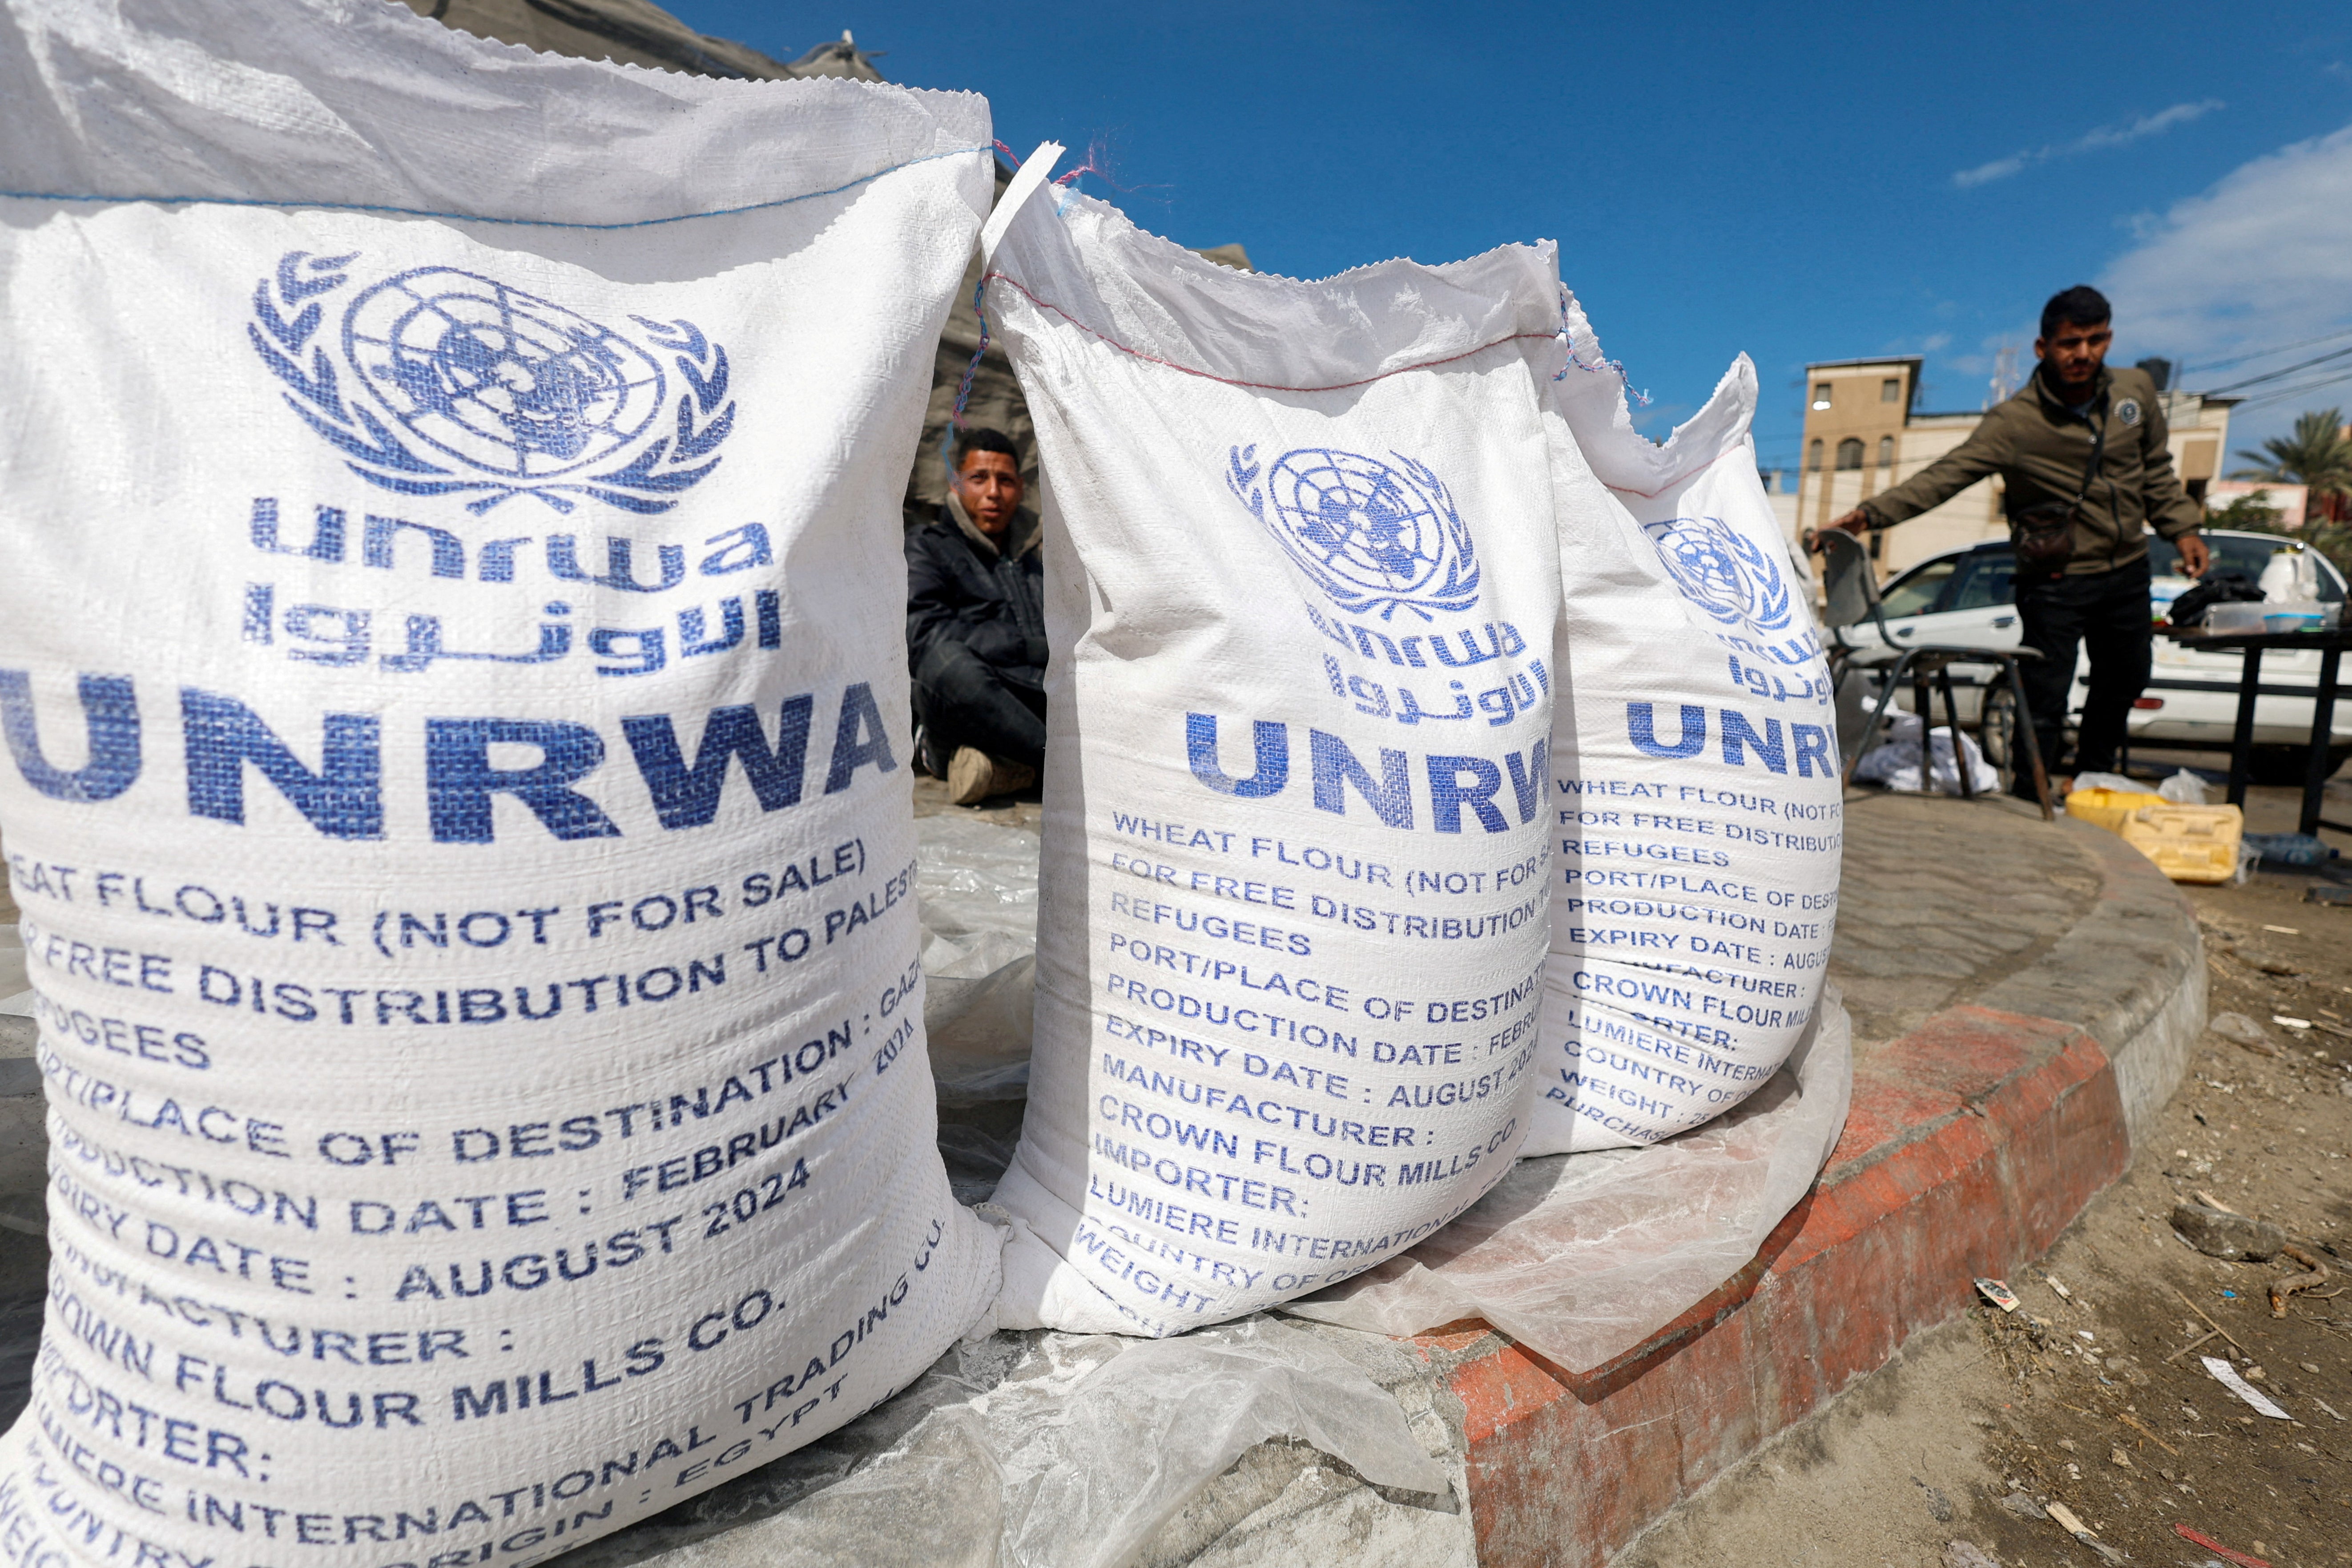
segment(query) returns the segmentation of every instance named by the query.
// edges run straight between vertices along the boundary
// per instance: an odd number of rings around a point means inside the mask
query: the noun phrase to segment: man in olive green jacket
[[[1910,479],[1864,501],[1829,526],[1857,533],[1887,528],[1926,511],[1989,475],[2001,474],[2013,538],[2021,517],[2039,507],[2074,505],[2074,552],[2060,569],[2015,575],[2021,642],[2042,655],[2021,670],[2038,742],[2048,772],[2059,775],[2067,700],[2080,647],[2087,647],[2091,676],[2074,761],[2076,772],[2110,770],[2125,739],[2126,718],[2151,675],[2153,619],[2147,537],[2150,530],[2177,547],[2183,573],[2197,577],[2208,565],[2200,505],[2187,495],[2174,471],[2158,391],[2146,372],[2103,365],[2112,340],[2110,306],[2095,289],[2077,285],[2046,303],[2035,348],[2039,364],[2022,390],[1988,413],[1967,441]],[[2030,770],[2020,767],[2019,794],[2032,794]]]

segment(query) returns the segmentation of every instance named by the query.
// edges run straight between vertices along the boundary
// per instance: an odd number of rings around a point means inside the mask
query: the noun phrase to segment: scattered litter
[[[2064,1300],[2072,1300],[2072,1293],[2066,1286],[2053,1276],[2045,1273],[2042,1277],[2055,1293]]]
[[[2100,790],[2126,794],[2148,794],[2142,783],[2116,773],[2097,772],[2091,772],[2075,774],[2069,795],[2080,794],[2086,790]]]
[[[2313,884],[2305,888],[2303,901],[2317,905],[2334,907],[2352,907],[2352,887]]]
[[[2242,1350],[2232,1337],[2176,1287],[2175,1294],[2193,1312],[2230,1344]]]
[[[2022,1490],[2014,1490],[1998,1500],[1998,1506],[2020,1520],[2039,1521],[2048,1517],[2042,1506],[2031,1496]]]
[[[2267,931],[2282,934],[2297,935],[2302,934],[2298,928],[2292,928],[2272,924],[2263,924],[2261,929]]]
[[[2126,1414],[2117,1416],[2118,1421],[2131,1427],[2168,1454],[2179,1457],[2179,1451],[2157,1435],[2132,1415]]]
[[[2095,1336],[2093,1331],[2085,1330],[2077,1330],[2076,1333],[2078,1337],[2087,1342],[2095,1342]]]
[[[1946,1494],[1915,1476],[1914,1481],[1926,1494],[1926,1500],[1932,1518],[1938,1522],[1949,1522],[1954,1517],[1953,1505]]]
[[[1927,732],[1928,759],[1922,750],[1922,721],[1916,715],[1899,712],[1892,714],[1886,741],[1863,755],[1853,770],[1854,783],[1877,783],[1896,793],[1960,793],[1960,773],[1954,757],[1952,730],[1945,725]],[[1958,740],[1972,790],[1978,793],[1992,794],[2000,789],[1999,775],[1986,762],[1975,738],[1963,732]],[[1923,780],[1923,761],[1933,783]]]
[[[2081,1543],[2090,1548],[2107,1563],[2119,1563],[2126,1561],[2123,1553],[2102,1542],[2063,1503],[2053,1500],[2047,1505],[2048,1517]]]
[[[2119,1446],[2111,1446],[2110,1461],[2116,1468],[2132,1471],[2135,1468],[2127,1453]]]
[[[2002,1280],[1979,1278],[1974,1282],[1977,1289],[1987,1300],[2005,1312],[2015,1312],[2021,1304],[2020,1300]]]
[[[2325,1281],[2328,1277],[2328,1271],[2314,1255],[2289,1242],[2281,1247],[2280,1254],[2303,1265],[2309,1272],[2273,1283],[2269,1289],[2273,1318],[2284,1318],[2287,1314],[2287,1297],[2298,1291],[2308,1289]]]
[[[2216,1357],[2207,1356],[2200,1359],[2210,1375],[2260,1414],[2272,1418],[2288,1420],[2293,1419],[2285,1411],[2249,1384],[2225,1361]]]
[[[1943,1551],[1943,1568],[2000,1568],[1998,1560],[1986,1553],[1983,1550],[1966,1541],[1955,1540],[1948,1542]]]
[[[2192,772],[2183,768],[2159,784],[2157,793],[2166,800],[2177,805],[2203,805],[2209,804],[2209,792],[2205,782]]]
[[[2312,1028],[2312,1022],[2306,1019],[2281,1015],[2273,1015],[2272,1021],[2277,1025],[2293,1030],[2306,1031]]]
[[[2345,1423],[2347,1418],[2336,1411],[2324,1401],[2314,1396],[2314,1402],[2319,1408],[2339,1423]]]
[[[2333,847],[2314,836],[2302,834],[2247,834],[2242,835],[2242,842],[2255,850],[2263,866],[2285,868],[2310,868],[2324,865],[2337,853]]]
[[[2221,1331],[2215,1329],[2203,1333],[2168,1354],[2165,1359],[2168,1362],[2173,1361],[2213,1339],[2220,1336]]]
[[[2262,1026],[2252,1017],[2238,1012],[2226,1012],[2214,1016],[2208,1023],[2210,1031],[2259,1054],[2276,1056],[2277,1049]]]
[[[2203,1254],[2225,1260],[2263,1262],[2276,1255],[2284,1244],[2284,1233],[2273,1224],[2224,1209],[2211,1202],[2183,1202],[2177,1204],[2169,1217],[2173,1230],[2185,1243]]]
[[[2215,1553],[2239,1568],[2271,1568],[2270,1564],[2263,1559],[2233,1551],[2184,1523],[2176,1523],[2173,1528],[2176,1534]]]

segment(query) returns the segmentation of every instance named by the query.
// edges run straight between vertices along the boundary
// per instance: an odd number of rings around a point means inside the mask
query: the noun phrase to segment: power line
[[[2251,400],[2241,405],[2242,410],[2249,410],[2296,398],[2330,387],[2341,385],[2352,375],[2352,366],[2336,373],[2290,387],[2274,389]]]
[[[2278,370],[2265,373],[2223,387],[2210,389],[2204,395],[2218,395],[2277,380],[2320,364],[2352,357],[2352,346],[2347,346]]]
[[[2313,338],[2210,362],[2184,362],[2180,368],[2183,374],[2192,368],[2203,373],[2228,368],[2274,354],[2352,336],[2352,328]]]

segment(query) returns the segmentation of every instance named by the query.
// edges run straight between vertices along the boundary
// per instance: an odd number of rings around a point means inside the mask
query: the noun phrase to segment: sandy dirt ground
[[[2263,1563],[2287,1568],[2352,1563],[2352,910],[2304,901],[2314,879],[2261,874],[2243,886],[2189,889],[2207,941],[2213,1016],[2236,1012],[2260,1025],[2252,1047],[2209,1031],[2184,1083],[2125,1178],[2096,1199],[2048,1255],[2008,1281],[2021,1304],[2008,1313],[1979,1301],[1958,1319],[1915,1339],[1896,1361],[1738,1467],[1618,1556],[1618,1568],[1689,1568],[1746,1563],[1832,1568],[2130,1563],[2192,1565]],[[2272,1306],[2272,1288],[2315,1273],[2284,1253],[2263,1264],[2205,1257],[2173,1234],[2173,1205],[2201,1193],[2233,1210],[2272,1220],[2327,1277]],[[2290,792],[2257,792],[2250,825],[2273,832],[2293,826]],[[2205,1366],[2211,1356],[2285,1412],[2284,1420],[2262,1415]],[[2099,1544],[2087,1544],[2063,1530],[2052,1504],[2066,1510]],[[2331,792],[2330,815],[2352,817],[2341,784]],[[2184,1537],[2183,1525],[2225,1551]]]

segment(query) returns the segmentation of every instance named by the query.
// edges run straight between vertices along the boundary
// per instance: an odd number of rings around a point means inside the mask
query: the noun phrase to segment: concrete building
[[[1982,416],[1982,411],[1940,413],[1917,410],[1921,361],[1917,355],[1815,363],[1807,366],[1805,416],[1794,519],[1799,531],[1818,528],[1870,497],[1910,478],[1965,441]],[[1871,540],[1882,577],[1941,552],[2005,536],[2000,479],[1984,479],[1935,509]],[[2175,465],[2191,496],[2201,500],[2225,460],[2229,412],[2240,398],[2168,391],[2164,402]]]

